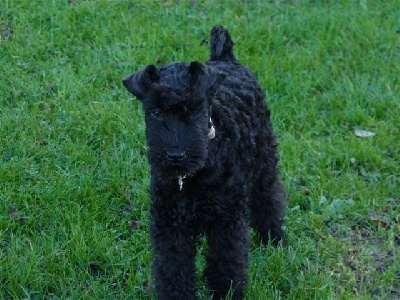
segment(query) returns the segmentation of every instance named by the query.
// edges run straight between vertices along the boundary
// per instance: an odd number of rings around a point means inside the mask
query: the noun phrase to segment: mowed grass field
[[[144,123],[140,105],[120,84],[123,77],[151,63],[160,64],[175,61],[208,60],[208,33],[213,25],[222,24],[232,33],[238,58],[253,70],[264,89],[280,144],[280,171],[287,191],[286,244],[277,248],[260,246],[253,238],[246,299],[400,299],[400,2],[395,0],[267,1],[166,1],[0,0],[0,299],[155,299],[150,273],[151,257],[148,235],[149,197],[149,170],[145,155]],[[202,254],[206,246],[202,242],[197,259],[199,299],[208,299],[201,269],[204,265]]]

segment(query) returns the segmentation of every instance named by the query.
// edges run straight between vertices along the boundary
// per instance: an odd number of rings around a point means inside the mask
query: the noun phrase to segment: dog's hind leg
[[[282,229],[282,225],[284,212],[284,189],[278,178],[273,179],[265,177],[265,173],[261,173],[260,178],[254,182],[253,189],[251,192],[249,201],[250,219],[250,224],[256,231],[259,235],[263,244],[267,244],[269,240],[275,245],[284,238],[284,233]]]

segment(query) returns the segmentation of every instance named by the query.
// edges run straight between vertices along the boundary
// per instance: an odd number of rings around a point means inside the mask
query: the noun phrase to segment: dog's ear
[[[152,88],[152,84],[158,81],[160,77],[159,73],[157,69],[154,65],[149,65],[143,70],[133,74],[123,79],[123,84],[127,90],[133,94],[138,100],[143,101],[146,95]]]
[[[192,93],[202,98],[208,97],[214,93],[218,87],[220,85],[227,75],[226,73],[219,71],[211,67],[196,61],[192,61],[188,69],[189,81],[190,89]]]

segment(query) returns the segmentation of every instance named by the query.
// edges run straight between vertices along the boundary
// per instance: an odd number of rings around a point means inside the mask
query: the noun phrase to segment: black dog
[[[278,178],[276,149],[277,145],[270,122],[270,113],[266,106],[263,91],[250,70],[237,61],[233,52],[233,43],[228,32],[220,25],[212,29],[210,42],[211,50],[210,60],[205,64],[199,62],[166,64],[158,68],[151,65],[123,80],[124,86],[138,99],[143,102],[146,124],[146,135],[148,147],[148,158],[151,168],[151,240],[154,253],[153,272],[158,299],[196,299],[195,266],[196,242],[201,234],[205,235],[208,243],[207,250],[205,276],[213,299],[224,299],[229,294],[234,299],[243,299],[249,248],[248,219],[265,244],[270,240],[275,244],[283,238],[282,219],[284,214],[283,188]]]

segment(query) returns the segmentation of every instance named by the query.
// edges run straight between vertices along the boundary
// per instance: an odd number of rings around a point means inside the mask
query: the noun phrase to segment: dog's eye
[[[156,119],[160,119],[162,117],[162,113],[160,109],[154,109],[150,110],[150,116]]]

